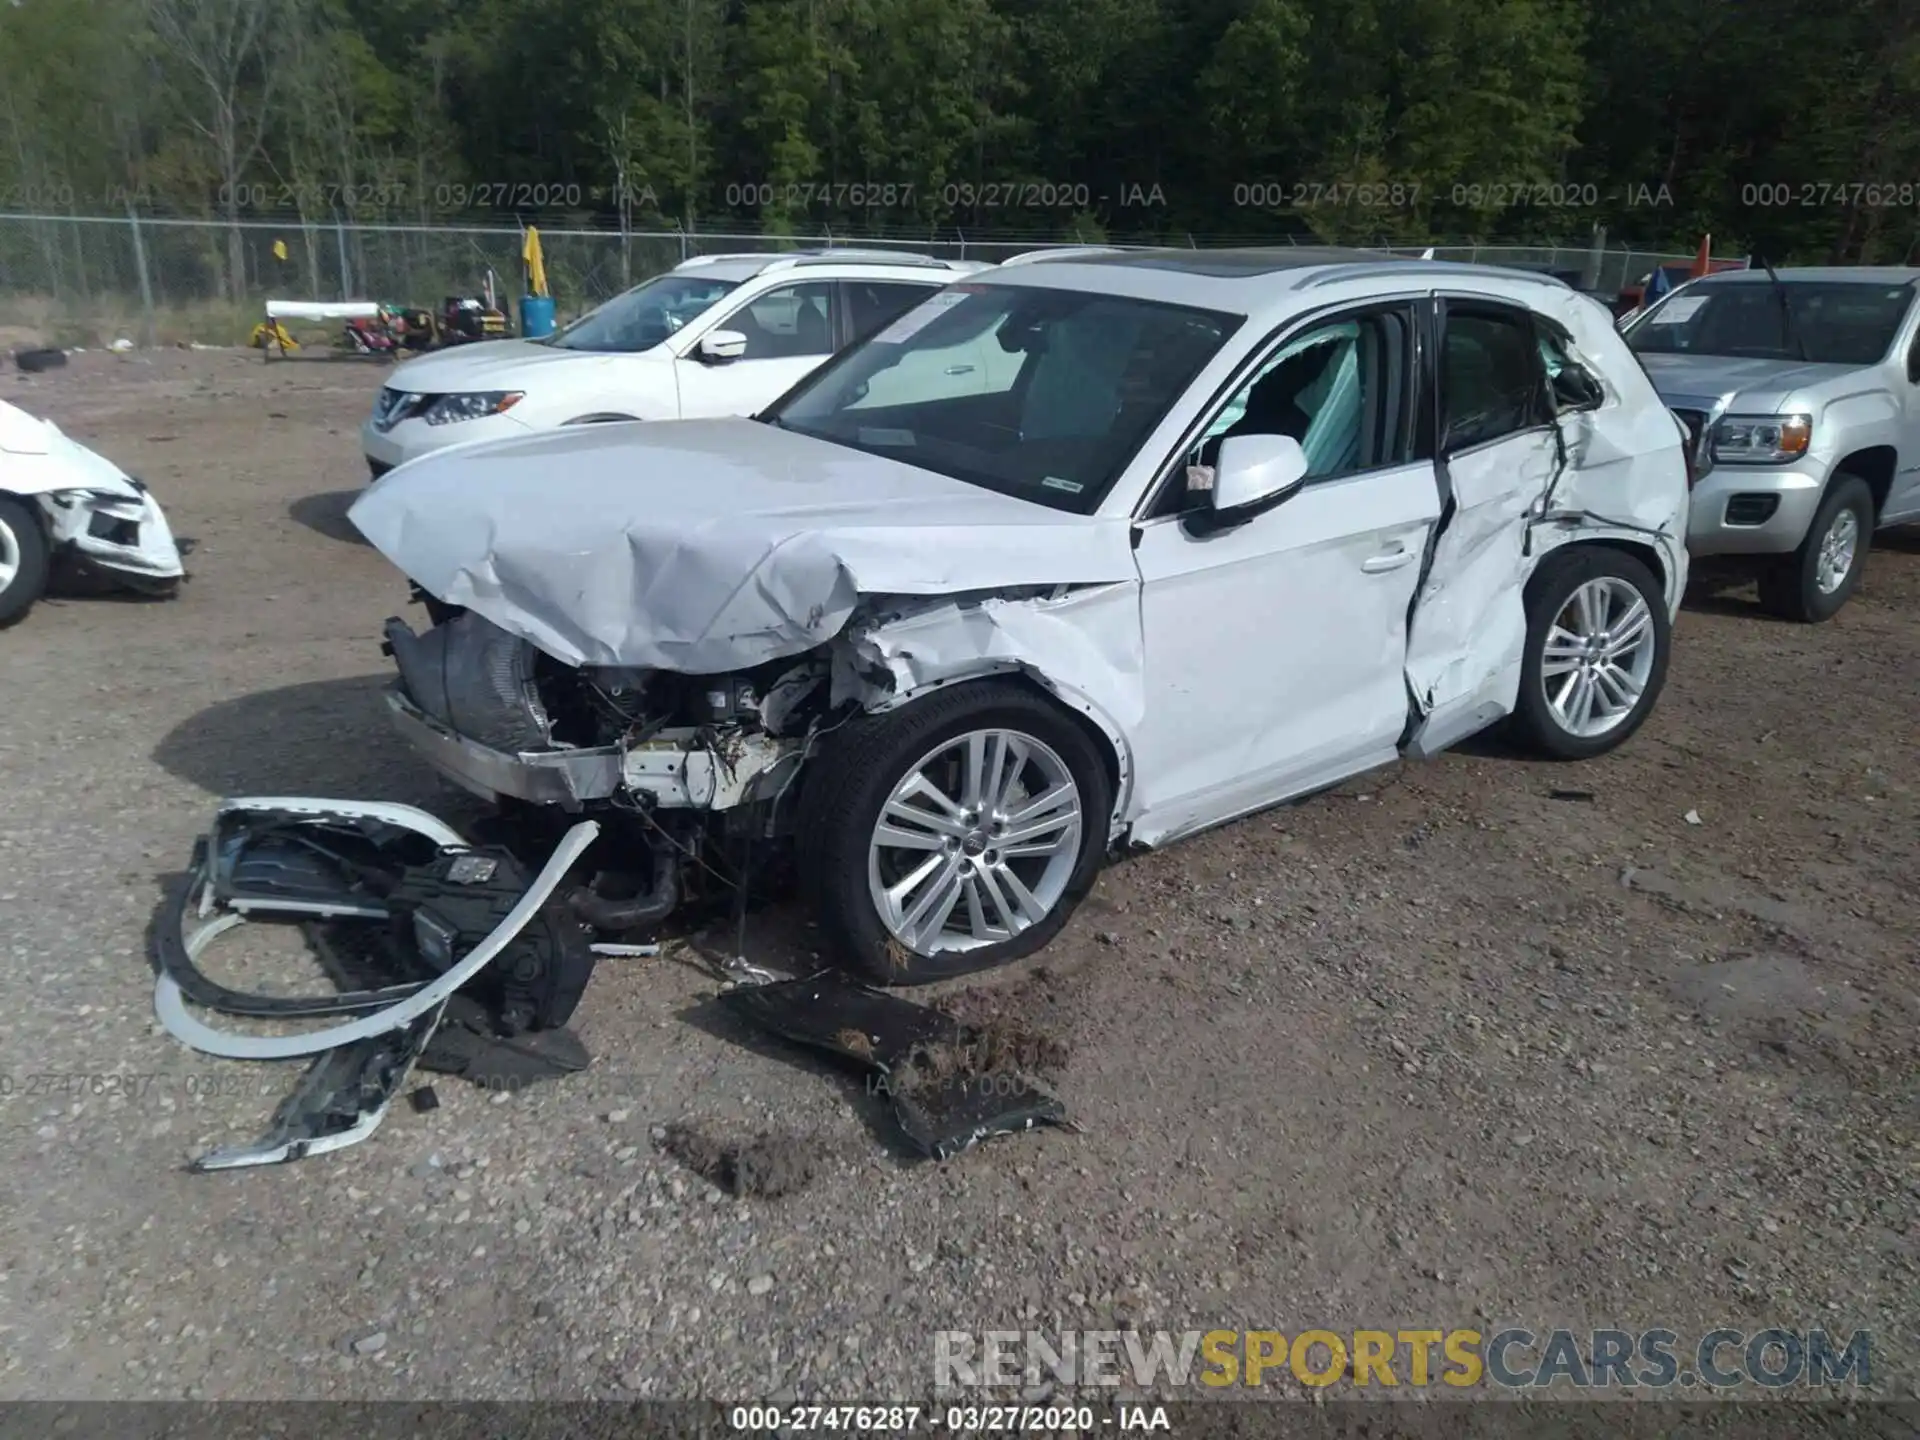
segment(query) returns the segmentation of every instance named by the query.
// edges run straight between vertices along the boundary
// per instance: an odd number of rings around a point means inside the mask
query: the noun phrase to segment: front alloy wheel
[[[1105,849],[1113,802],[1113,781],[1095,737],[1057,704],[1026,686],[1005,681],[978,681],[936,692],[891,712],[858,718],[834,734],[806,780],[799,825],[801,875],[822,923],[846,960],[875,980],[890,985],[926,983],[1001,965],[1035,952],[1053,938],[1092,885]]]
[[[923,756],[892,789],[873,828],[868,857],[868,881],[872,903],[891,936],[910,950],[931,954],[1005,942],[1046,919],[1066,891],[1078,856],[1084,823],[1078,785],[1060,756],[1036,737],[1002,728],[966,731]]]

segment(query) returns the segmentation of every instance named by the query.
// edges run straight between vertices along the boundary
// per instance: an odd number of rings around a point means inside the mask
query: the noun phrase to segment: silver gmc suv
[[[1841,608],[1858,582],[1873,531],[1920,519],[1920,269],[1865,267],[1739,270],[1693,280],[1631,320],[1624,332],[1662,397],[1692,432],[1698,478],[1692,499],[1688,546],[1694,557],[1749,556],[1758,567],[1762,603],[1772,612],[1801,622],[1824,622]]]

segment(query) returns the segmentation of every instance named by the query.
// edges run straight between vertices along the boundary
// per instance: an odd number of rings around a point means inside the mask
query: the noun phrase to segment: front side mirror
[[[1920,384],[1920,337],[1917,337],[1915,343],[1909,350],[1906,363],[1906,374],[1910,383]]]
[[[747,345],[747,338],[743,333],[727,330],[714,330],[703,337],[698,344],[696,354],[699,359],[708,363],[725,363],[739,358],[744,355]]]
[[[1190,522],[1199,533],[1211,533],[1236,526],[1277,505],[1297,491],[1308,477],[1309,463],[1299,442],[1288,435],[1248,434],[1226,438],[1218,450],[1207,507],[1190,513]]]

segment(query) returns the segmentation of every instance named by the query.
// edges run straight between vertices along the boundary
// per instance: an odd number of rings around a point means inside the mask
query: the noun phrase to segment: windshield
[[[558,348],[581,351],[634,353],[656,346],[738,286],[739,282],[669,273],[655,278],[618,296],[571,323],[545,342]]]
[[[1112,295],[1055,289],[968,284],[948,286],[806,380],[762,417],[771,423],[1062,510],[1091,514],[1151,430],[1241,323],[1241,317]]]
[[[1877,363],[1887,355],[1914,293],[1912,286],[1854,282],[1783,281],[1778,285],[1755,282],[1697,283],[1672,294],[1636,321],[1626,335],[1632,349],[1639,354],[1685,354],[1808,361],[1861,366]]]

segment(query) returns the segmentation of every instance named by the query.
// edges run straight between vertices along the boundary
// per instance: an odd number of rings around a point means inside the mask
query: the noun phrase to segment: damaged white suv
[[[758,417],[566,431],[426,457],[372,486],[350,515],[415,584],[436,623],[425,635],[388,623],[401,678],[389,700],[402,731],[445,775],[486,796],[594,813],[605,822],[599,894],[580,897],[592,924],[616,926],[658,919],[695,885],[762,872],[748,850],[785,838],[820,919],[847,960],[886,983],[931,981],[1025,956],[1057,933],[1113,849],[1154,846],[1324,787],[1404,754],[1426,757],[1504,718],[1530,746],[1562,759],[1596,756],[1629,737],[1656,703],[1684,581],[1689,474],[1681,429],[1598,305],[1548,277],[1343,251],[1139,252],[1037,259],[951,285],[821,369]]]

